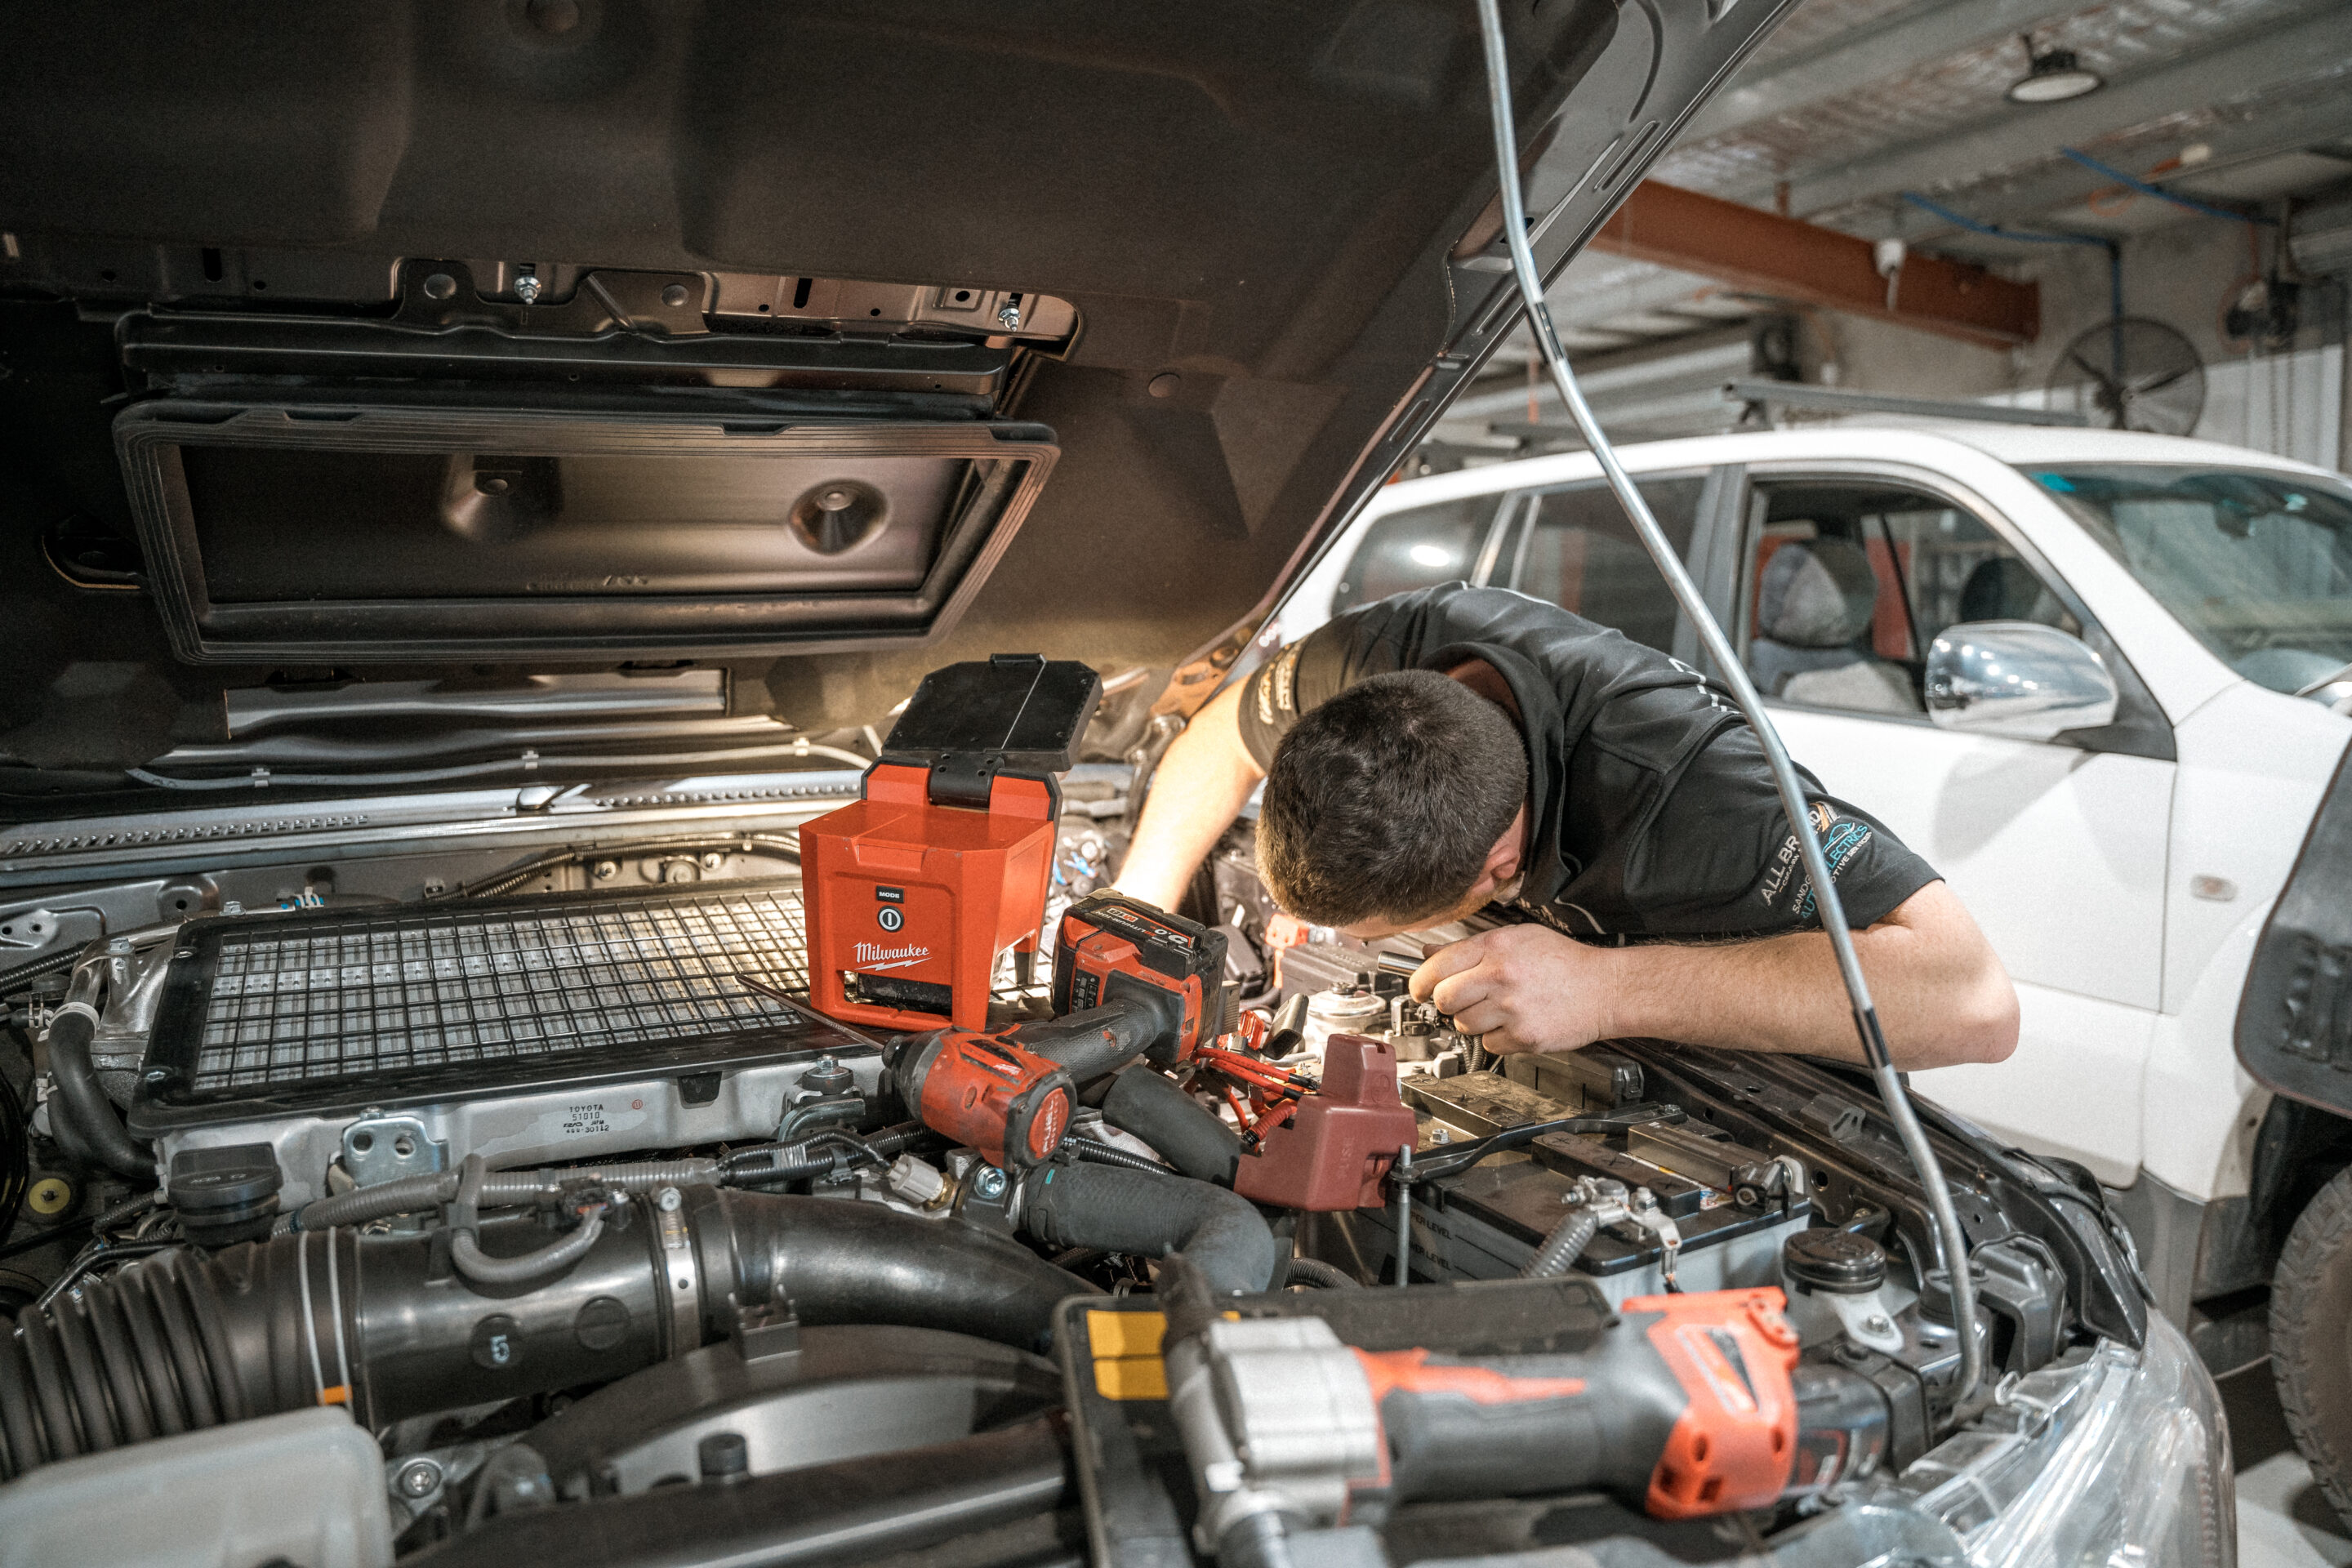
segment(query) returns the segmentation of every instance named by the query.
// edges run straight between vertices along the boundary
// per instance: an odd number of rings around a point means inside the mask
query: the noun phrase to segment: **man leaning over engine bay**
[[[1433,950],[1410,984],[1493,1052],[1562,1051],[1623,1037],[1862,1059],[1847,1000],[1760,743],[1726,695],[1685,664],[1571,613],[1518,593],[1455,583],[1395,595],[1339,616],[1206,704],[1162,760],[1117,887],[1168,909],[1262,778],[1258,866],[1274,900],[1292,916],[1368,942],[1434,928],[1497,903],[1519,911],[1514,922]],[[1929,866],[1864,811],[1827,795],[1807,773],[1807,795],[1896,1066],[1907,1069],[2005,1059],[2018,1038],[2018,1003],[2006,972],[1964,906]]]

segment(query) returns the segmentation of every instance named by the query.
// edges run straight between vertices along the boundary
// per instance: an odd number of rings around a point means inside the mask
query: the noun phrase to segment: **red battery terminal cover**
[[[1301,1098],[1288,1119],[1261,1127],[1258,1148],[1242,1154],[1234,1185],[1236,1193],[1255,1202],[1315,1212],[1338,1212],[1385,1206],[1384,1182],[1400,1149],[1417,1141],[1417,1118],[1399,1099],[1396,1055],[1386,1040],[1339,1033],[1327,1041],[1319,1089]]]
[[[1688,1399],[1653,1471],[1645,1506],[1654,1517],[1681,1520],[1771,1505],[1789,1489],[1797,1439],[1799,1410],[1790,1377],[1800,1360],[1800,1338],[1783,1314],[1786,1298],[1777,1287],[1627,1299],[1618,1310],[1627,1318],[1657,1313],[1646,1334]]]

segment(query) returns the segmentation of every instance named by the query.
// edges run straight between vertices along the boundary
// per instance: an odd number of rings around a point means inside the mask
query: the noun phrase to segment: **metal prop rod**
[[[1834,952],[1864,1057],[1930,1205],[1946,1268],[1963,1358],[1958,1398],[1966,1399],[1983,1375],[1983,1351],[1976,1331],[1975,1297],[1965,1237],[1942,1173],[1891,1058],[1799,776],[1745,668],[1606,437],[1574,377],[1549,316],[1528,232],[1508,80],[1507,55],[1497,0],[1477,0],[1503,213],[1503,229],[1532,335],[1565,405],[1617,498],[1761,743],[1816,898],[1816,910]]]

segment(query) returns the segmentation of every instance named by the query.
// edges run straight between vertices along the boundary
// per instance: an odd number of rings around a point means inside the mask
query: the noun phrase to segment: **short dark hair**
[[[1417,669],[1378,676],[1360,682],[1306,713],[1277,744],[1262,799],[1255,842],[1261,875],[1282,908],[1313,923],[1343,926],[1371,919],[1405,921],[1446,910],[1476,882],[1490,849],[1509,826],[1528,795],[1528,753],[1517,726],[1498,706],[1443,674]]]

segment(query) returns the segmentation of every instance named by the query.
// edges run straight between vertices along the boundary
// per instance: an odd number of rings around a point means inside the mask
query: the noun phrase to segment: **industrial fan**
[[[2171,326],[2144,318],[2118,317],[2080,333],[2058,356],[2048,381],[2049,408],[2081,413],[2109,428],[2186,436],[2195,429],[2205,401],[2206,386],[2202,361],[2189,341]]]

